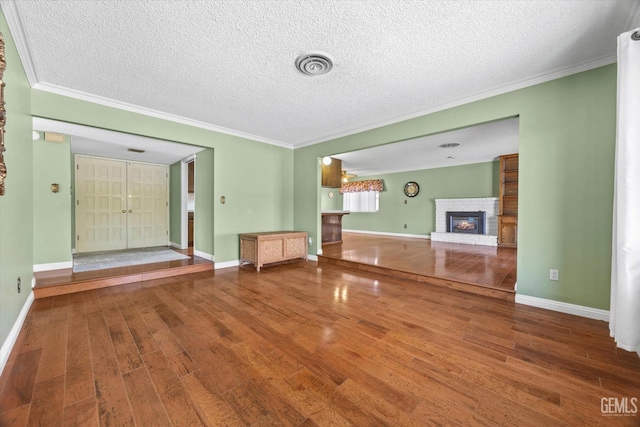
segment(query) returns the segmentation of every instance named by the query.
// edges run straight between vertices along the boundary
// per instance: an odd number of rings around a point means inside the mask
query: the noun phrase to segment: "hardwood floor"
[[[268,267],[259,273],[251,266],[186,275],[35,300],[0,381],[0,426],[115,425],[257,425],[321,426],[330,425],[434,425],[533,426],[638,425],[640,416],[606,417],[601,414],[601,398],[640,398],[640,360],[637,355],[616,349],[604,323],[417,282],[300,261]]]
[[[319,259],[320,264],[330,264],[420,281],[428,281],[434,284],[481,295],[490,296],[513,301],[514,297],[517,272],[517,253],[515,249],[441,242],[432,242],[426,239],[406,238],[343,232],[343,243],[337,244],[323,245],[323,254]]]

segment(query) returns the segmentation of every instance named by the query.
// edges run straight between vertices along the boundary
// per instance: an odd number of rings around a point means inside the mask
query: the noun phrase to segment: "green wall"
[[[178,162],[171,165],[169,169],[169,229],[170,227],[169,241],[181,246],[181,213],[182,209],[181,204],[181,182],[182,184],[181,168],[182,162]]]
[[[289,229],[293,228],[293,150],[147,116],[83,101],[34,89],[31,93],[31,110],[34,116],[191,144],[213,149],[207,155],[203,152],[197,154],[197,217],[200,209],[208,204],[213,210],[213,215],[206,215],[196,219],[196,249],[214,255],[217,263],[239,260],[239,249],[238,234],[244,232]],[[227,203],[223,205],[218,201],[221,195],[226,195]],[[200,175],[206,184],[200,183]]]
[[[340,193],[338,188],[331,188],[321,187],[321,211],[332,210],[343,210],[343,197]],[[334,197],[329,197],[330,192]]]
[[[6,85],[4,89],[4,97],[6,104],[6,132],[4,137],[6,150],[4,154],[8,172],[5,184],[6,194],[0,197],[0,343],[4,344],[30,293],[33,264],[33,202],[32,123],[30,115],[30,87],[3,14],[0,12],[0,30],[4,36],[5,44],[5,55],[7,67],[3,79]],[[17,293],[17,277],[22,279],[22,293]]]
[[[42,134],[40,139],[33,141],[33,219],[34,265],[72,261],[72,247],[73,234],[71,217],[72,213],[71,197],[72,187],[70,171],[72,167],[72,161],[69,138],[65,136],[65,141],[61,143],[43,141]],[[51,183],[59,183],[59,193],[51,192]]]
[[[405,121],[296,150],[294,154],[294,198],[295,228],[308,231],[317,243],[320,230],[320,188],[318,158],[345,152],[442,132],[496,120],[519,116],[520,136],[519,178],[518,293],[602,309],[609,309],[614,153],[616,117],[616,65],[609,65]],[[550,268],[559,269],[560,281],[549,281]],[[310,253],[317,251],[317,245],[312,245]]]
[[[375,213],[352,213],[343,217],[343,228],[352,230],[427,235],[435,230],[435,198],[498,197],[499,161],[467,165],[388,174],[361,178],[357,180],[372,179],[382,179],[384,183],[384,191],[380,192],[379,211]],[[420,187],[420,193],[412,199],[404,194],[404,185],[410,181],[416,181]],[[403,224],[407,224],[406,230]]]

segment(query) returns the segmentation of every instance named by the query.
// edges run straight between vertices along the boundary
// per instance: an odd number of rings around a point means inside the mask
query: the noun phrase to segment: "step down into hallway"
[[[126,284],[207,271],[212,271],[215,263],[192,255],[189,259],[148,264],[76,273],[69,269],[39,272],[35,273],[36,283],[33,294],[36,299],[85,291]]]

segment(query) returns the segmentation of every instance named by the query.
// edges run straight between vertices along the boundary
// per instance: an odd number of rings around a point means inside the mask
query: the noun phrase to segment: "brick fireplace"
[[[490,197],[488,198],[467,198],[445,199],[436,199],[436,231],[431,234],[431,240],[436,241],[493,246],[497,246],[497,231],[498,197]],[[484,217],[482,226],[484,234],[474,232],[447,232],[447,212],[455,214],[484,212]],[[458,217],[463,218],[459,214]],[[471,227],[467,229],[471,231]]]

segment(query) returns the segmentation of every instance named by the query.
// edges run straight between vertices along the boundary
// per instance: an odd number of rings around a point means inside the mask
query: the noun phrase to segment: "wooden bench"
[[[264,264],[284,261],[299,258],[307,259],[308,246],[307,233],[295,231],[277,231],[275,232],[247,233],[239,235],[240,241],[240,263],[250,263],[255,265],[258,272]]]

